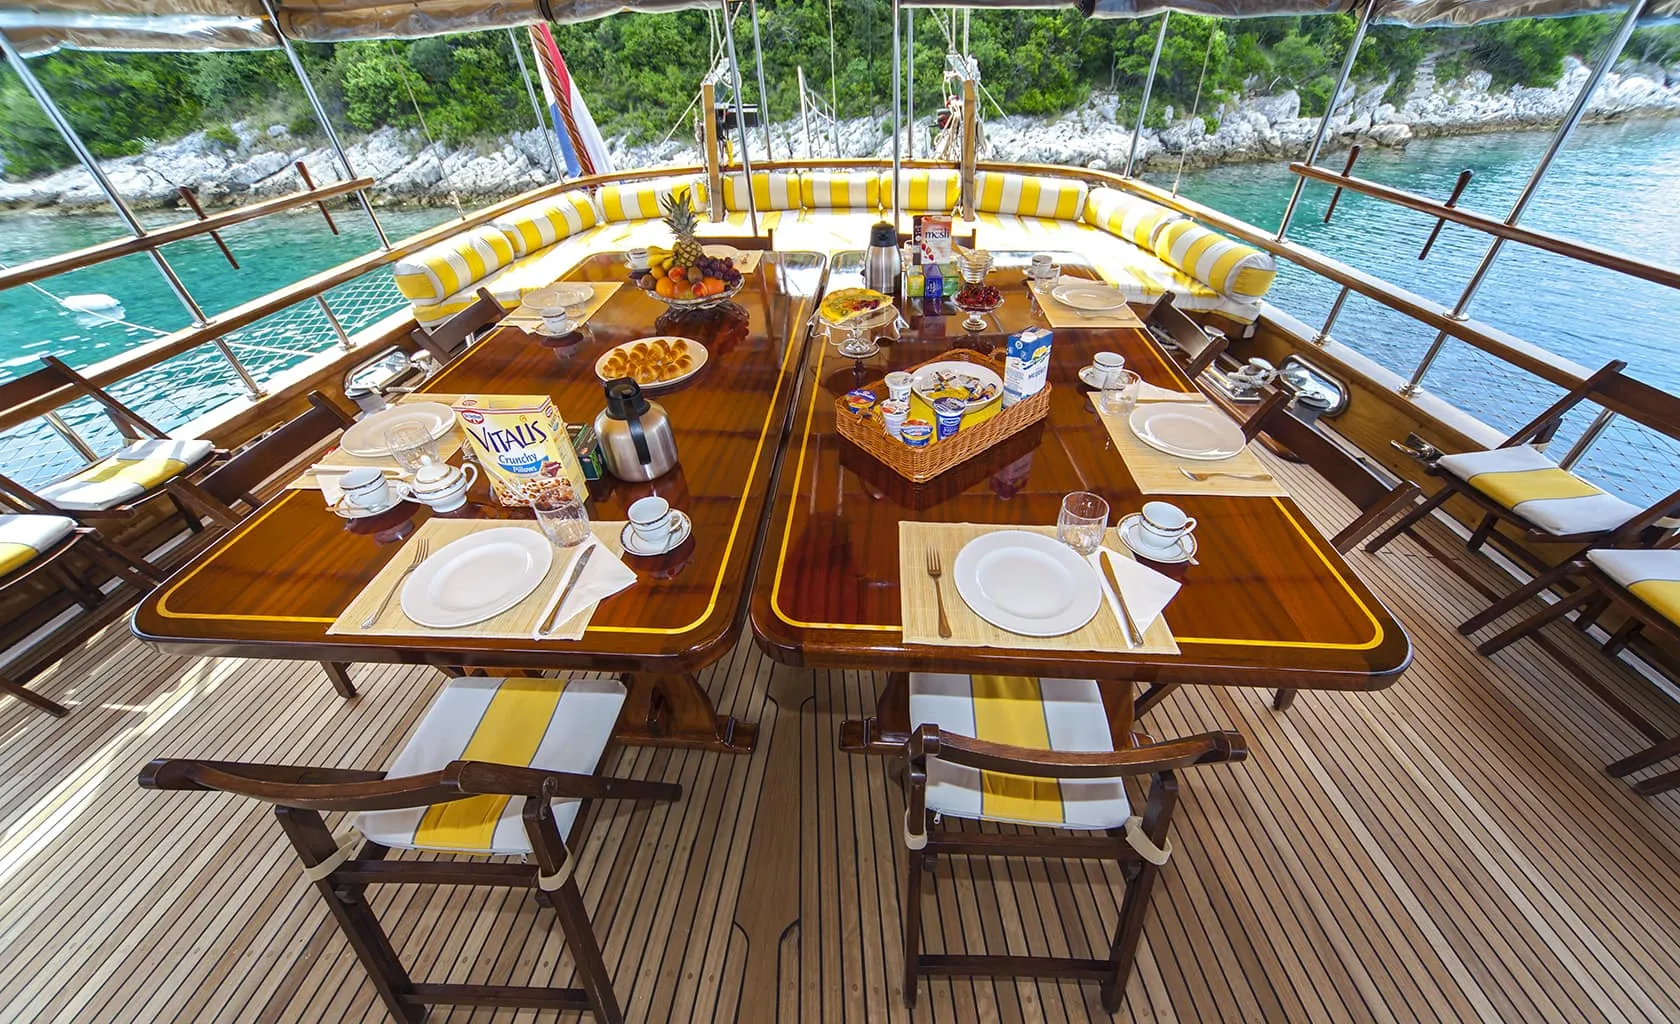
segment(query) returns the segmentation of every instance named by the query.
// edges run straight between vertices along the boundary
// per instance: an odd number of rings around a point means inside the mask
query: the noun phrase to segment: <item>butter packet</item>
[[[496,500],[505,507],[530,505],[537,497],[550,494],[587,499],[585,475],[566,427],[549,396],[540,395],[464,395],[452,405],[463,426],[467,441],[489,481]]]
[[[1048,328],[1031,327],[1007,337],[1003,396],[1001,403],[1003,407],[1009,407],[1039,392],[1046,385],[1053,334]]]

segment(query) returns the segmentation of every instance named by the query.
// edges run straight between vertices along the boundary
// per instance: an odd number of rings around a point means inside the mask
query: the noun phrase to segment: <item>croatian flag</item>
[[[569,177],[606,173],[614,170],[603,139],[557,47],[547,24],[537,24],[528,27],[533,48],[542,71],[543,89],[556,132]]]

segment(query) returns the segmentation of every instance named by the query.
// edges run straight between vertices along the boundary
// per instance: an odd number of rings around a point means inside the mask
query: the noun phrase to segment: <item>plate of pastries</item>
[[[708,351],[699,341],[675,336],[654,336],[623,343],[602,354],[595,364],[596,375],[603,382],[628,377],[645,389],[673,385],[692,377],[704,366],[708,358]]]

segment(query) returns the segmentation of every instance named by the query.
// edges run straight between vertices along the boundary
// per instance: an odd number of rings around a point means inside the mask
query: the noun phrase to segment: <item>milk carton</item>
[[[1002,407],[1008,407],[1039,392],[1046,384],[1049,360],[1053,337],[1052,332],[1046,328],[1031,327],[1007,337],[1003,396],[1001,401]]]
[[[528,505],[538,496],[551,493],[587,497],[584,473],[563,421],[559,416],[550,397],[542,395],[466,395],[452,403],[463,426],[468,443],[489,480],[496,499],[504,506]]]

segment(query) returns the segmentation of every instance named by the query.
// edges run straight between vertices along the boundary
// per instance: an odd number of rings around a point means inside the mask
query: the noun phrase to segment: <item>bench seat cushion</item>
[[[806,172],[799,176],[800,204],[807,210],[823,209],[854,209],[875,210],[880,208],[882,194],[880,178],[876,172],[842,173]]]
[[[1500,505],[1555,537],[1612,530],[1638,515],[1642,510],[1563,469],[1532,446],[1520,445],[1514,447],[1442,456],[1437,465]]]
[[[909,683],[910,729],[931,723],[946,731],[974,738],[1038,750],[1105,752],[1114,750],[1101,697],[1094,680],[960,675],[945,673],[911,673]],[[1122,827],[1132,812],[1124,785],[1119,779],[1049,780],[981,770],[931,759],[928,764],[927,803],[929,810],[962,818],[1071,829],[1106,829]]]
[[[975,211],[1075,221],[1080,219],[1089,188],[1083,181],[999,172],[981,171],[976,176]]]
[[[757,212],[799,209],[801,205],[800,175],[792,173],[760,171],[752,174],[753,199]],[[723,209],[730,212],[745,212],[749,209],[744,174],[736,173],[722,176]]]
[[[1208,285],[1215,291],[1237,300],[1257,301],[1267,293],[1276,276],[1276,263],[1270,255],[1256,248],[1237,242],[1192,221],[1180,220],[1165,223],[1155,235],[1154,252],[1160,259]]]
[[[394,283],[404,296],[415,302],[437,302],[471,285],[515,260],[514,247],[507,235],[493,225],[486,224],[460,233],[399,260],[394,265]]]
[[[954,170],[901,169],[899,180],[897,210],[904,214],[950,214],[960,202],[961,182],[960,173]],[[893,174],[890,170],[881,173],[879,188],[883,201],[892,197]]]
[[[513,246],[516,258],[530,255],[597,224],[600,218],[594,199],[588,192],[570,192],[529,204],[492,222],[495,227],[507,235]]]
[[[699,183],[688,177],[671,177],[603,186],[597,192],[595,197],[601,220],[608,223],[662,218],[661,201],[678,189],[688,189],[691,201],[698,210],[704,211],[704,193]]]
[[[1130,242],[1152,253],[1156,237],[1165,224],[1184,219],[1182,215],[1144,198],[1117,189],[1099,187],[1092,190],[1088,196],[1083,216],[1086,223]]]
[[[1670,622],[1680,625],[1680,549],[1651,550],[1647,549],[1627,550],[1594,550],[1587,554],[1588,560],[1613,580]]]
[[[454,760],[472,760],[590,775],[595,772],[625,699],[625,688],[615,680],[460,677],[447,682],[389,768],[388,778],[408,777],[439,770]],[[363,812],[356,817],[356,827],[371,841],[395,848],[506,856],[528,855],[533,850],[522,819],[524,798],[480,795],[429,807]],[[570,833],[582,802],[576,799],[553,800],[555,816],[562,838]]]
[[[0,514],[0,579],[24,567],[58,544],[74,530],[76,523],[72,518],[47,514]]]
[[[161,439],[137,441],[65,479],[37,489],[40,496],[60,508],[82,511],[103,511],[119,507],[204,462],[213,452],[213,442],[201,439]]]

